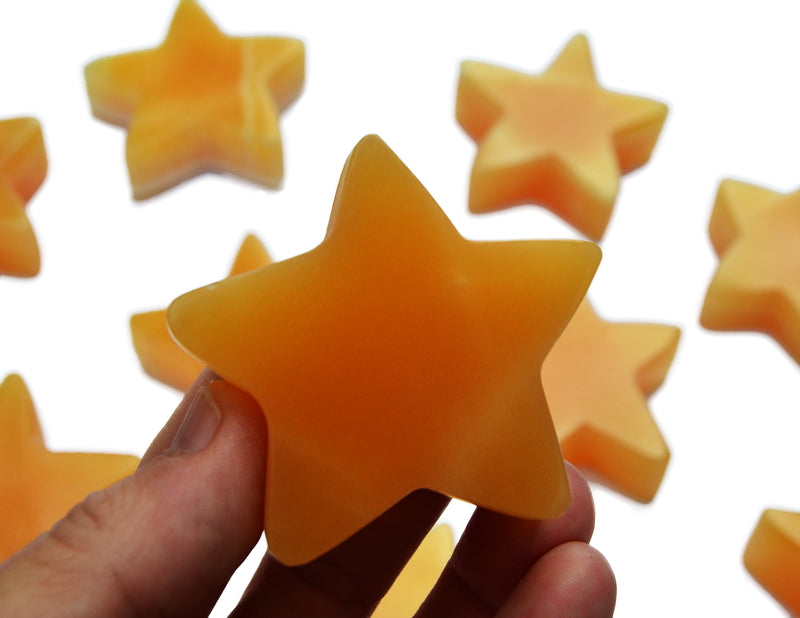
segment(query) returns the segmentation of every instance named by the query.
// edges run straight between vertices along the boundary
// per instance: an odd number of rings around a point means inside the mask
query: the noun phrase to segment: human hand
[[[210,612],[231,575],[259,540],[262,529],[267,432],[263,415],[253,398],[204,372],[144,456],[137,473],[103,491],[92,494],[49,531],[0,565],[0,616],[205,616]],[[587,544],[594,527],[594,509],[588,485],[576,470],[568,465],[573,500],[567,512],[556,520],[527,521],[477,509],[439,582],[417,615],[421,617],[548,616],[606,617],[613,614],[616,592],[614,576],[603,556]],[[417,545],[449,501],[433,491],[414,492],[352,538],[311,563],[287,568],[268,553],[232,616],[242,618],[251,616],[344,618],[369,615]]]

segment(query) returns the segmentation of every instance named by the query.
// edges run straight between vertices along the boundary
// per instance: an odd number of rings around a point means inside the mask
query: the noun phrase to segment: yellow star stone
[[[129,322],[134,349],[145,372],[155,379],[178,390],[186,392],[202,370],[203,365],[187,353],[172,339],[167,326],[167,313],[165,309],[134,314]],[[229,274],[230,277],[267,265],[272,261],[265,247],[254,235],[250,234],[243,241]]]
[[[800,364],[800,191],[785,195],[735,180],[725,180],[720,184],[709,224],[710,237],[719,259],[718,268],[709,285],[700,318],[701,325],[709,329],[726,331],[737,330],[762,332],[771,335]]]
[[[800,543],[800,513],[791,512],[774,509],[767,509],[762,514],[747,544],[744,555],[744,565],[759,584],[794,616],[800,615]]]
[[[545,361],[542,376],[545,392],[565,459],[622,493],[641,502],[650,502],[658,490],[670,457],[668,448],[647,406],[647,399],[663,382],[674,357],[680,335],[679,328],[665,325],[640,323],[610,323],[600,318],[588,302],[584,301]]]
[[[102,489],[135,471],[139,460],[136,456],[92,453],[75,453],[51,452],[46,448],[30,394],[24,382],[18,375],[11,374],[0,385],[0,561],[4,560],[50,527],[86,496],[93,491]]]
[[[40,254],[38,244],[25,209],[28,202],[43,182],[47,169],[47,158],[40,124],[36,118],[22,118],[0,120],[0,274],[24,277],[33,277],[40,271]]]
[[[165,40],[158,48],[97,59],[85,68],[86,85],[93,113],[100,119],[128,128],[126,157],[134,198],[145,199],[172,187],[189,178],[207,171],[228,172],[269,187],[276,187],[283,178],[283,157],[278,122],[279,113],[299,95],[304,79],[304,46],[300,40],[282,37],[234,37],[223,34],[194,0],[181,0]]]
[[[531,75],[479,62],[467,61],[462,64],[456,103],[456,116],[463,128],[479,144],[470,179],[469,207],[472,212],[481,213],[530,202],[543,205],[590,238],[598,241],[605,232],[618,192],[620,176],[646,163],[656,143],[667,114],[667,106],[656,101],[611,92],[602,88],[596,79],[587,39],[580,34],[571,40],[547,70],[540,75]]]
[[[433,588],[452,554],[454,547],[453,531],[446,525],[438,525],[429,532],[372,614],[371,618],[412,618]]]
[[[463,238],[410,171],[379,138],[370,135],[359,142],[346,163],[335,198],[327,234],[321,244],[309,252],[178,297],[168,310],[168,323],[175,340],[216,373],[252,395],[263,408],[269,431],[264,530],[271,550],[285,564],[309,561],[340,543],[413,490],[427,488],[521,518],[557,517],[568,506],[569,492],[564,466],[539,376],[542,361],[584,295],[600,259],[599,247],[586,241],[471,242]]]

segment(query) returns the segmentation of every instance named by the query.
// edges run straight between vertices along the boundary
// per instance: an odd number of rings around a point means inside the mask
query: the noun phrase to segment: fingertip
[[[496,618],[519,618],[538,615],[554,618],[566,618],[577,616],[584,618],[608,618],[614,615],[617,589],[616,580],[610,565],[601,552],[585,543],[574,541],[556,547],[540,558],[526,574],[498,613]]]
[[[571,502],[566,512],[556,521],[565,528],[564,533],[565,538],[587,542],[591,540],[594,531],[595,521],[595,506],[590,486],[581,472],[569,462],[565,462],[571,491]]]
[[[140,463],[140,468],[146,465],[155,457],[161,454],[170,447],[189,407],[199,391],[218,378],[212,371],[206,368],[198,376],[192,385],[186,392],[183,398],[164,426],[157,435],[144,454]]]

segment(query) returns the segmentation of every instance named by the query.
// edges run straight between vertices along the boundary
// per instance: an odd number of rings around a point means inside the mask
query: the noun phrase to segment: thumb
[[[232,573],[258,541],[263,525],[266,430],[264,418],[255,400],[221,380],[205,384],[199,380],[154,444],[134,475],[88,497],[49,531],[0,566],[0,616],[38,615],[51,616],[208,615]]]

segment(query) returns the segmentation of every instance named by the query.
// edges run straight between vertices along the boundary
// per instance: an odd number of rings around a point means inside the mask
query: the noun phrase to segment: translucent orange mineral
[[[136,353],[145,372],[156,380],[183,392],[187,391],[204,366],[183,350],[172,338],[168,330],[165,309],[134,314],[131,318],[130,325],[133,345]],[[228,276],[234,276],[267,265],[272,261],[265,247],[252,233],[244,239]]]
[[[762,586],[769,593],[794,616],[800,616],[800,513],[790,512],[767,508],[762,514],[747,544],[744,555],[744,566]]]
[[[723,180],[719,187],[709,226],[710,239],[719,258],[719,266],[709,285],[700,318],[701,325],[709,329],[727,331],[756,331],[770,334],[800,364],[800,191],[783,194],[735,180]]]
[[[0,562],[8,557],[48,529],[72,507],[93,491],[102,489],[135,471],[139,460],[136,456],[89,453],[51,452],[46,448],[30,394],[24,382],[18,375],[11,374],[0,385]]]
[[[167,311],[170,330],[178,342],[216,373],[257,398],[269,426],[265,514],[266,539],[277,558],[290,565],[309,561],[340,543],[413,490],[427,488],[514,516],[533,518],[557,517],[568,506],[569,492],[563,462],[539,377],[542,361],[582,299],[601,256],[594,243],[575,241],[472,242],[462,238],[423,186],[377,136],[367,136],[356,147],[346,163],[334,201],[327,234],[319,246],[309,252],[180,296]]]
[[[544,388],[565,459],[605,484],[638,501],[649,502],[655,496],[664,475],[670,456],[669,450],[647,406],[647,399],[663,382],[675,355],[680,335],[679,328],[665,325],[640,323],[611,323],[600,318],[588,302],[584,301],[545,361],[542,374]]]
[[[23,117],[4,120],[0,120],[0,275],[27,277],[35,276],[40,271],[40,255],[38,243],[26,212],[26,205],[43,182],[47,169],[47,158],[40,123],[35,118]]]
[[[620,176],[646,163],[656,143],[667,114],[667,106],[656,101],[606,91],[597,82],[587,39],[579,34],[571,40],[546,71],[539,75],[531,75],[479,62],[467,61],[462,64],[456,102],[456,116],[463,128],[479,144],[470,179],[469,207],[472,212],[481,213],[532,202],[545,206],[594,241],[602,238],[611,215],[618,191]]]
[[[300,40],[282,37],[234,37],[223,34],[194,0],[180,0],[166,39],[158,48],[97,59],[85,68],[86,85],[93,113],[98,118],[128,128],[126,157],[134,198],[145,199],[172,187],[189,178],[207,171],[228,172],[269,187],[277,186],[282,180],[283,168],[282,146],[278,121],[280,112],[298,96],[304,80],[304,46]]]

